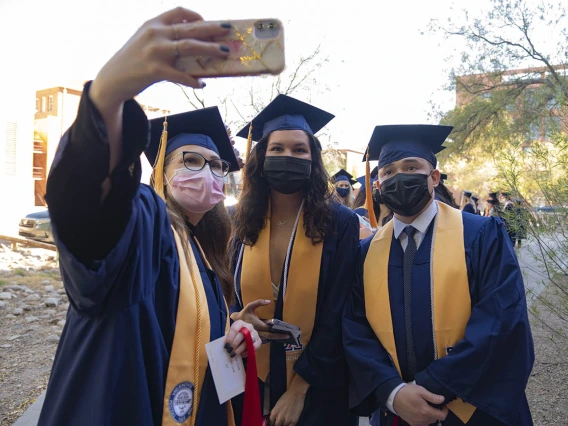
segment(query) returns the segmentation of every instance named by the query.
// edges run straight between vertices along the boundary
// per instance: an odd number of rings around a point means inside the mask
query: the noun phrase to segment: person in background
[[[229,126],[225,125],[226,130],[232,146],[234,154],[238,162],[239,170],[244,167],[244,163],[240,156],[240,154],[235,145],[235,141],[232,136],[232,132]],[[233,191],[232,190],[233,196],[238,197],[238,191],[236,187],[237,186],[235,180],[234,176],[231,172],[228,177],[228,180],[232,187]],[[232,220],[234,216],[236,207],[233,203],[233,205],[226,206],[227,212]]]
[[[204,345],[223,336],[232,356],[245,352],[244,337],[238,331],[244,326],[248,327],[258,350],[261,341],[253,327],[238,320],[229,328],[227,304],[233,296],[227,243],[230,233],[223,204],[223,176],[239,168],[217,107],[169,117],[167,130],[162,118],[149,123],[143,110],[133,98],[151,84],[164,80],[200,89],[201,82],[175,69],[174,62],[179,54],[227,57],[228,47],[210,40],[228,35],[231,25],[204,22],[199,14],[179,7],[146,22],[101,70],[94,81],[85,85],[76,119],[59,144],[46,186],[48,202],[64,285],[71,304],[55,359],[38,425],[45,426],[82,425],[127,425],[148,426],[186,424],[201,426],[228,426],[234,424],[230,404],[219,404]],[[140,184],[142,150],[154,166],[153,187]]]
[[[500,203],[496,192],[491,192],[493,193],[489,193],[489,195],[487,199],[484,216],[489,217],[500,217]]]
[[[475,208],[475,214],[480,215],[481,215],[481,212],[479,208],[479,198],[476,196],[472,196],[471,199]]]
[[[500,215],[501,218],[505,224],[510,238],[514,246],[517,239],[517,211],[511,198],[510,193],[502,191],[499,198],[501,204]]]
[[[358,182],[352,178],[354,177],[342,168],[340,171],[333,175],[331,180],[334,186],[335,194],[337,200],[343,205],[350,209],[353,207],[354,198],[352,185]]]
[[[472,200],[473,193],[470,191],[464,190],[461,205],[461,210],[464,212],[471,214],[476,214],[476,208]]]
[[[356,179],[360,184],[357,194],[353,203],[353,211],[360,216],[369,219],[368,212],[366,206],[366,176],[362,176]],[[370,184],[373,186],[377,179],[378,168],[376,167],[371,171],[370,178]]]
[[[257,141],[245,166],[244,187],[235,218],[235,237],[233,263],[236,299],[231,317],[236,320],[250,321],[267,342],[258,353],[257,359],[264,414],[270,416],[270,426],[284,426],[357,425],[358,418],[349,414],[346,366],[341,337],[341,314],[355,270],[358,248],[359,220],[351,210],[333,201],[328,176],[322,160],[322,147],[315,134],[335,116],[320,109],[285,95],[279,95],[237,135],[247,136],[252,125],[252,140]],[[300,341],[293,344],[284,344],[270,337],[270,327],[265,322],[272,319],[281,320],[300,328]]]
[[[513,242],[515,247],[521,248],[522,244],[522,241],[527,238],[527,229],[530,225],[529,224],[530,218],[530,214],[529,210],[525,207],[522,200],[518,198],[514,200],[516,225],[516,241]]]
[[[383,413],[372,417],[370,424],[384,426],[391,425],[498,426],[533,426],[525,389],[535,359],[522,275],[512,246],[501,221],[464,213],[434,200],[434,189],[439,183],[436,154],[452,129],[448,126],[377,126],[369,144],[370,159],[379,160],[379,186],[383,202],[394,212],[394,218],[372,237],[361,242],[361,265],[351,297],[345,307],[343,323],[344,346],[350,371],[350,406],[355,414],[369,416],[379,407]]]
[[[441,174],[441,179],[439,185],[435,189],[435,194],[436,200],[443,202],[448,205],[452,207],[457,209],[459,208],[455,200],[453,195],[450,190],[446,187],[444,183],[449,177],[445,174]]]
[[[373,199],[373,209],[377,223],[377,228],[373,229],[367,219],[361,219],[365,220],[365,224],[361,224],[360,231],[360,239],[362,240],[367,238],[374,234],[378,230],[382,228],[386,223],[392,219],[392,212],[382,201],[381,195],[379,190],[376,185],[378,183],[374,180],[373,185],[372,195]]]

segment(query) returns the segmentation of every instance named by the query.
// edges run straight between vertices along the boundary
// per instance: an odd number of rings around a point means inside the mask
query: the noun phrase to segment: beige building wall
[[[12,87],[11,82],[0,82],[0,160],[0,233],[17,235],[18,221],[25,215],[45,208],[41,202],[45,185],[45,180],[53,161],[61,137],[68,129],[76,118],[82,92],[80,89],[68,87],[55,87],[37,91],[22,86]],[[152,107],[138,100],[150,119],[168,114],[169,110]],[[149,183],[152,167],[142,154],[143,182]],[[44,154],[39,155],[41,143],[34,143],[34,132],[43,142]],[[38,162],[43,162],[42,167],[38,167]],[[41,195],[36,198],[36,193]]]
[[[34,197],[32,173],[32,158],[34,134],[34,90],[14,85],[10,81],[2,80],[0,84],[0,129],[0,233],[17,234],[17,228],[20,217],[25,212],[29,213],[34,204]]]

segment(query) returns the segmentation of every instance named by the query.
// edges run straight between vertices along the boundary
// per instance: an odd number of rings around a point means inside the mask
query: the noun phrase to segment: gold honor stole
[[[289,387],[295,374],[293,368],[295,363],[310,340],[314,326],[323,243],[313,245],[311,239],[305,236],[303,213],[302,211],[296,232],[288,273],[286,294],[284,298],[283,320],[300,328],[301,334],[301,347],[295,347],[287,348],[286,362],[287,372],[287,383]],[[270,219],[268,218],[265,226],[261,231],[255,246],[244,246],[241,274],[241,293],[243,306],[258,299],[270,300],[271,304],[257,308],[256,312],[260,319],[274,319],[275,306],[270,269]],[[265,382],[270,369],[270,345],[266,344],[256,353],[258,372],[258,377]]]
[[[447,348],[451,347],[464,338],[466,326],[471,314],[471,303],[467,271],[464,252],[463,225],[461,212],[442,203],[438,203],[439,210],[435,224],[431,270],[432,281],[431,285],[433,318],[432,323],[435,343],[435,358],[437,359],[446,355]],[[374,307],[366,312],[366,316],[376,335],[393,360],[396,368],[402,377],[396,350],[389,296],[388,275],[388,267],[391,244],[394,228],[393,221],[389,221],[376,235],[371,243],[364,266],[364,283],[365,305]],[[448,404],[448,408],[464,423],[468,423],[476,408],[459,398]]]
[[[206,373],[208,362],[205,345],[210,340],[210,326],[208,306],[205,292],[195,257],[190,245],[189,248],[189,265],[184,254],[184,249],[179,234],[172,228],[178,252],[180,267],[180,285],[178,306],[173,344],[169,363],[164,396],[164,404],[162,422],[162,426],[195,425],[200,400],[202,383]],[[228,426],[234,426],[234,419],[230,401],[227,405]],[[207,267],[211,269],[199,245],[196,241]],[[229,320],[227,316],[226,331],[229,327]]]

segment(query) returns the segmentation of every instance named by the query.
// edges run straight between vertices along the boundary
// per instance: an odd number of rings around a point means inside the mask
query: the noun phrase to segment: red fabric
[[[240,331],[244,336],[247,344],[247,360],[246,377],[244,399],[242,421],[242,426],[262,426],[263,422],[261,410],[260,395],[259,391],[255,349],[252,340],[251,332],[244,326]]]
[[[394,417],[393,426],[399,426],[399,417],[397,416]]]

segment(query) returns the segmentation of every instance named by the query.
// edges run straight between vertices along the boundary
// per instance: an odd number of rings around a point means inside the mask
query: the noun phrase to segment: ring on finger
[[[178,25],[176,24],[174,24],[172,25],[174,32],[175,41],[178,41],[179,39]]]
[[[177,60],[181,55],[180,54],[179,45],[178,47],[178,42],[176,39],[174,42],[174,56]]]

